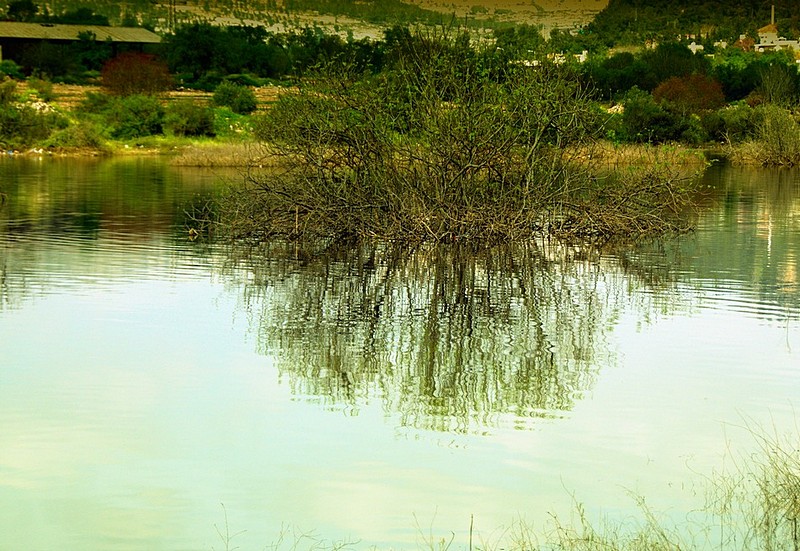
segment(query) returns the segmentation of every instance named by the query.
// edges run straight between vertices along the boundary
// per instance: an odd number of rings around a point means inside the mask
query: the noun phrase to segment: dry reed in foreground
[[[227,143],[189,146],[178,155],[172,159],[171,164],[178,166],[205,167],[240,167],[268,166],[272,162],[263,155],[263,149],[256,144],[249,142]]]

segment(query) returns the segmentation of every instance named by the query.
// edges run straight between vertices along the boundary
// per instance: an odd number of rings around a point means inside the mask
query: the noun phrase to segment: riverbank
[[[161,155],[171,157],[171,163],[181,166],[212,167],[249,167],[271,165],[270,159],[266,157],[268,146],[254,139],[244,139],[235,141],[210,139],[187,139],[161,136],[145,138],[127,142],[110,142],[101,148],[77,147],[43,148],[35,147],[24,150],[12,150],[0,153],[7,156],[95,157],[108,156]],[[710,159],[727,159],[731,150],[718,147],[694,147],[678,144],[621,144],[603,140],[574,151],[572,155],[581,162],[598,164],[611,168],[651,165],[657,163],[667,163],[673,166],[692,168],[702,167]]]
[[[161,156],[170,158],[173,164],[181,166],[210,167],[246,167],[255,165],[258,158],[258,144],[254,141],[221,142],[210,139],[206,140],[191,140],[163,137],[152,137],[131,142],[111,142],[99,147],[35,147],[24,150],[13,150],[2,152],[3,157],[45,157],[62,158],[128,156]]]

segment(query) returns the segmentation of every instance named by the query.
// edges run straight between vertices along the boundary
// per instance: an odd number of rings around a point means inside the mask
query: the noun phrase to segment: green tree
[[[509,60],[518,59],[532,59],[543,49],[545,42],[539,26],[525,24],[494,30],[495,44],[501,56]]]
[[[652,95],[635,87],[627,93],[623,102],[624,108],[622,116],[622,129],[623,137],[631,142],[650,143],[661,143],[681,140],[689,128],[686,119],[656,102]]]
[[[129,139],[159,134],[163,131],[164,115],[164,109],[155,97],[144,95],[133,95],[121,98],[114,98],[105,114],[108,122],[112,129],[111,134],[114,138]]]
[[[211,71],[221,71],[224,66],[224,42],[220,36],[224,32],[222,28],[206,23],[194,23],[189,25],[184,25],[177,28],[172,35],[166,36],[163,42],[162,51],[170,70],[175,74],[187,74],[192,81],[196,81],[204,74]]]
[[[34,20],[39,10],[39,6],[30,0],[15,0],[9,4],[6,14],[10,20],[24,22],[29,22]]]
[[[74,10],[66,12],[58,16],[54,16],[49,19],[54,23],[88,25],[109,26],[110,24],[108,17],[96,13],[91,9],[87,7],[80,7]]]
[[[257,101],[254,91],[248,87],[228,81],[224,81],[214,90],[213,101],[215,105],[227,107],[237,114],[248,114],[256,110],[257,106]]]
[[[800,91],[800,75],[796,67],[781,63],[776,63],[759,69],[760,83],[757,90],[766,102],[783,106],[791,106],[797,103],[798,95]]]
[[[684,45],[675,42],[661,43],[654,49],[645,51],[641,56],[641,60],[649,67],[649,72],[653,80],[644,84],[643,89],[651,91],[660,83],[672,77],[689,75],[694,73],[706,74],[708,69],[708,62],[703,55],[696,55]]]
[[[638,57],[629,52],[623,52],[607,57],[592,56],[582,69],[585,76],[591,84],[604,98],[611,99],[623,94],[635,86],[645,88],[656,79],[650,66]]]
[[[85,69],[91,71],[97,71],[101,70],[103,66],[112,56],[113,49],[110,41],[97,42],[96,35],[91,31],[83,31],[78,34],[78,41],[71,43],[71,49],[78,63]]]
[[[178,101],[170,102],[166,110],[164,121],[164,126],[167,131],[178,136],[214,136],[214,114],[212,109],[206,106],[198,104],[190,100],[180,100]]]

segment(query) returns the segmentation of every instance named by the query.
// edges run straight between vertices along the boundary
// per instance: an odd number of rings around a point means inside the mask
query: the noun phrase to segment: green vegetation
[[[212,137],[216,135],[214,127],[214,111],[209,107],[201,105],[189,100],[181,100],[170,103],[167,108],[164,120],[164,128],[173,135],[180,136],[207,136]]]
[[[262,237],[278,234],[296,236],[371,237],[446,241],[460,239],[516,239],[545,234],[601,239],[684,229],[680,213],[689,200],[690,186],[658,164],[640,172],[612,175],[590,165],[587,155],[605,120],[570,66],[546,65],[534,67],[499,60],[492,52],[473,46],[466,35],[406,34],[386,53],[391,65],[379,74],[363,73],[334,64],[303,83],[297,93],[284,95],[256,124],[256,136],[265,143],[266,155],[281,164],[280,176],[253,177],[247,190],[231,197],[237,217],[228,221],[230,231],[237,236]]]
[[[229,81],[225,81],[220,84],[214,92],[213,99],[214,104],[221,107],[227,107],[237,114],[244,115],[249,114],[256,110],[257,106],[257,101],[254,93],[250,88]]]
[[[797,435],[787,436],[769,433],[759,428],[747,426],[757,443],[759,451],[745,458],[732,458],[733,468],[716,472],[708,476],[705,490],[707,502],[703,508],[687,516],[686,525],[666,523],[647,505],[644,496],[632,496],[642,512],[642,519],[636,523],[606,522],[599,528],[589,520],[579,503],[577,524],[563,524],[556,520],[555,529],[543,546],[526,530],[522,530],[525,542],[536,542],[532,547],[523,546],[518,548],[533,549],[591,550],[609,549],[639,551],[645,549],[673,550],[726,549],[787,551],[800,549],[800,458],[796,451],[799,444]]]
[[[164,118],[164,109],[160,103],[155,97],[144,95],[134,95],[122,97],[115,97],[102,94],[89,94],[80,109],[86,120],[95,122],[98,127],[103,127],[109,138],[124,139],[137,138],[162,133]]]
[[[753,164],[765,166],[795,166],[800,164],[800,125],[794,116],[787,110],[775,105],[768,104],[757,108],[752,111],[753,128],[746,139],[730,147],[730,156],[733,161],[744,164]]]
[[[10,80],[0,81],[0,146],[6,149],[10,149],[35,143],[45,139],[56,129],[64,128],[67,124],[66,119],[51,109],[45,104],[30,104],[18,102],[17,86],[15,82]]]
[[[287,12],[308,11],[315,11],[321,14],[349,16],[356,19],[379,24],[401,24],[424,23],[430,25],[439,25],[449,22],[450,16],[421,8],[415,5],[396,0],[387,0],[364,2],[352,0],[285,0],[284,5]]]
[[[621,44],[642,45],[645,40],[670,41],[680,34],[693,34],[700,40],[735,40],[742,34],[748,34],[770,21],[772,3],[758,0],[745,0],[733,3],[726,0],[707,0],[699,3],[686,0],[657,0],[645,2],[637,0],[610,0],[606,8],[602,10],[588,27],[587,31],[608,47]],[[782,35],[789,38],[796,37],[800,28],[800,20],[793,4],[775,2],[776,20]]]
[[[791,114],[800,100],[800,77],[792,56],[785,51],[761,54],[736,48],[714,49],[711,35],[733,40],[733,27],[722,24],[706,29],[706,8],[685,6],[673,26],[678,29],[685,21],[699,21],[707,51],[714,57],[693,53],[671,33],[664,41],[642,27],[658,6],[643,6],[624,0],[614,0],[589,27],[575,33],[555,28],[546,41],[537,25],[506,26],[494,29],[494,41],[477,41],[465,32],[458,37],[460,51],[491,86],[506,86],[510,67],[545,66],[553,59],[577,81],[595,118],[592,138],[607,139],[617,145],[681,143],[693,146],[724,144],[738,161],[765,164],[795,164],[788,138],[777,145],[777,153],[754,155],[758,148],[771,151],[765,144],[777,119],[758,106],[775,104]],[[273,83],[301,84],[308,91],[322,66],[360,82],[359,87],[383,84],[392,103],[379,106],[395,118],[391,131],[405,139],[420,139],[421,132],[431,138],[436,134],[414,128],[408,118],[424,101],[410,100],[408,86],[403,97],[396,67],[414,56],[412,30],[404,25],[387,26],[393,21],[429,22],[425,10],[396,1],[382,3],[335,0],[314,4],[316,11],[377,20],[387,25],[381,40],[344,38],[313,26],[281,32],[241,25],[223,27],[200,21],[175,25],[160,48],[147,53],[122,52],[112,58],[111,46],[88,34],[69,46],[44,43],[27,50],[18,62],[3,61],[0,72],[15,79],[29,78],[29,89],[36,89],[36,100],[58,101],[48,83],[100,82],[109,94],[122,98],[133,95],[155,96],[164,107],[164,92],[175,86],[214,92],[214,124],[211,130],[202,105],[193,111],[186,105],[175,107],[168,119],[156,124],[167,113],[156,113],[138,130],[122,130],[124,115],[99,117],[99,112],[62,113],[54,126],[4,141],[22,146],[72,142],[98,124],[109,124],[110,130],[99,129],[91,135],[122,138],[165,132],[174,136],[248,136],[249,118],[225,125],[224,119],[254,113],[259,106],[253,89]],[[89,21],[144,21],[158,8],[146,2],[130,2],[124,9],[77,5],[69,1],[49,3],[45,9],[26,0],[10,3],[5,16],[19,20],[68,21],[77,14]],[[601,29],[619,29],[610,23],[632,13],[634,25],[624,30],[641,45],[646,39],[659,39],[655,48],[613,53]],[[725,12],[748,22],[750,31],[757,26],[764,9],[750,5]],[[267,1],[262,8],[273,14],[311,10],[311,3],[297,0],[282,5]],[[208,8],[234,14],[244,8],[236,2],[210,1]],[[505,104],[509,99],[488,89],[485,100]],[[593,52],[586,63],[576,63],[572,55],[587,50]],[[448,101],[452,84],[443,84],[440,101]],[[62,132],[65,119],[84,130]],[[795,20],[779,18],[779,24],[790,30]],[[51,132],[60,132],[59,139],[47,141]],[[429,28],[420,34],[449,32]],[[782,130],[793,132],[794,127],[786,122]],[[21,106],[34,98],[22,95]]]

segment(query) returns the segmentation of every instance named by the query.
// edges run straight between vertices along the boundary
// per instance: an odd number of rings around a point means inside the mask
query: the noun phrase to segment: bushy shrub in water
[[[257,106],[257,101],[254,92],[248,87],[231,82],[226,81],[219,84],[214,93],[213,98],[214,104],[218,106],[229,107],[234,113],[241,114],[247,114],[256,110]]]
[[[214,123],[214,114],[211,108],[196,103],[190,100],[181,100],[169,104],[164,119],[164,126],[166,130],[174,135],[181,136],[215,136]]]
[[[791,166],[800,165],[800,125],[792,113],[786,109],[776,105],[766,104],[752,109],[752,118],[754,130],[751,138],[733,146],[731,150],[731,158],[734,162],[744,164],[755,164],[765,166]]]
[[[449,241],[456,239],[515,239],[545,233],[579,236],[603,236],[655,232],[684,227],[678,218],[689,187],[657,168],[612,180],[591,164],[593,140],[601,129],[597,110],[571,68],[545,64],[534,69],[513,62],[497,68],[469,47],[468,37],[440,37],[430,34],[411,39],[390,69],[376,76],[332,65],[304,82],[296,93],[283,95],[266,113],[253,118],[254,133],[275,159],[287,161],[279,176],[265,175],[252,178],[249,189],[229,200],[227,225],[232,234],[253,237],[277,235],[386,237],[394,239]],[[650,105],[669,116],[646,94]]]

